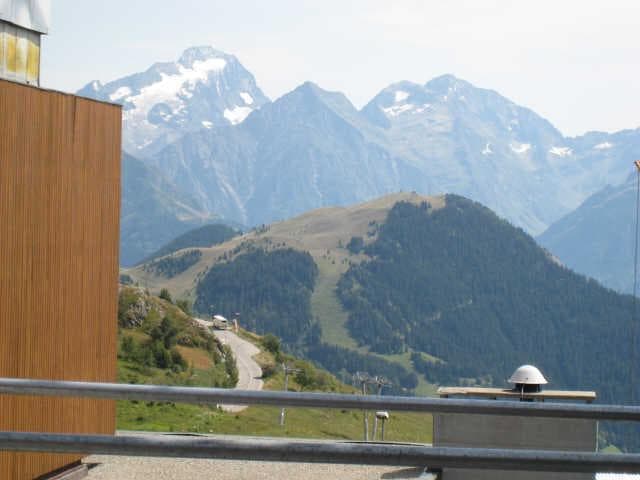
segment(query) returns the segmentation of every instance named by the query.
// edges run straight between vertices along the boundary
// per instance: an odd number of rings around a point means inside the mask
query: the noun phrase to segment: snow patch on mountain
[[[613,144],[607,141],[597,144],[592,148],[600,150],[609,149],[613,147]]]
[[[513,142],[515,143],[510,144],[510,149],[516,153],[521,154],[525,153],[531,149],[531,144],[527,143],[517,143]]]
[[[395,94],[394,98],[396,103],[401,102],[405,100],[409,97],[409,93],[405,91],[399,90],[395,92]]]
[[[132,91],[129,87],[124,86],[119,88],[118,88],[114,93],[109,96],[110,100],[115,102],[131,95]]]
[[[483,154],[481,155],[488,155],[493,153],[492,149],[491,148],[491,144],[488,142],[487,142],[484,148],[481,153]]]
[[[396,117],[400,115],[405,112],[412,111],[416,106],[412,104],[402,104],[400,105],[394,105],[390,107],[384,108],[382,109],[387,115],[392,117]]]
[[[423,104],[422,106],[416,107],[414,111],[413,112],[414,114],[418,114],[423,112],[431,107],[431,105],[429,104]]]
[[[103,88],[103,84],[98,80],[93,80],[95,81],[90,82],[89,88],[94,91],[96,92],[102,89]]]
[[[573,150],[571,148],[567,147],[561,147],[553,146],[548,152],[559,157],[564,157],[569,156],[573,154]]]
[[[240,95],[246,105],[252,105],[254,102],[253,98],[249,93],[245,92],[240,92]]]
[[[253,111],[253,108],[237,106],[232,109],[224,109],[224,116],[232,125],[236,125],[244,121],[249,114]]]
[[[125,120],[142,123],[146,121],[151,109],[158,104],[165,104],[174,111],[180,112],[184,106],[182,98],[198,81],[205,81],[211,72],[218,72],[224,69],[227,62],[221,58],[212,58],[207,60],[194,62],[190,69],[178,64],[176,73],[172,74],[160,73],[160,80],[141,89],[138,95],[118,97],[133,106],[133,108],[126,108],[124,114]],[[121,92],[129,87],[122,87],[115,92]]]

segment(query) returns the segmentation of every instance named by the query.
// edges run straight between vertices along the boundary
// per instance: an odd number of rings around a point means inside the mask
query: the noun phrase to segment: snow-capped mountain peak
[[[138,73],[104,84],[94,81],[78,92],[81,95],[123,104],[124,142],[124,149],[139,156],[150,155],[190,131],[240,124],[249,114],[269,101],[256,84],[253,76],[240,63],[237,58],[208,46],[200,46],[186,49],[176,62],[156,63],[144,72]]]
[[[196,47],[191,47],[185,50],[180,57],[177,63],[178,63],[186,67],[192,67],[195,62],[204,62],[213,59],[224,59],[232,56],[210,46],[194,46]]]

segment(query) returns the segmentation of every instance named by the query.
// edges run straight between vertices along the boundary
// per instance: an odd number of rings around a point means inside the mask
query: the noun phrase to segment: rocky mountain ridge
[[[145,157],[158,151],[163,147],[178,139],[187,132],[241,123],[249,114],[269,100],[257,86],[253,75],[245,69],[236,57],[207,46],[187,48],[176,62],[156,63],[146,70],[103,84],[98,81],[91,82],[76,93],[80,95],[123,105],[123,148],[134,156]]]
[[[457,193],[481,202],[531,234],[538,234],[607,184],[622,184],[640,147],[640,129],[613,133],[593,132],[577,137],[565,137],[547,120],[491,90],[479,88],[452,75],[443,75],[423,84],[402,81],[386,87],[359,111],[342,93],[326,91],[309,81],[271,103],[262,93],[251,74],[233,56],[208,47],[189,48],[177,62],[159,63],[144,72],[102,85],[93,81],[79,93],[124,104],[124,149],[163,174],[175,187],[195,200],[198,209],[212,216],[251,226],[285,219],[315,208],[356,203],[398,191],[414,191],[423,194]]]

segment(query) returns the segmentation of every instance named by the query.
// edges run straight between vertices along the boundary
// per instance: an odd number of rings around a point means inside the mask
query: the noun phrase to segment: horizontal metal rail
[[[640,472],[640,455],[632,454],[623,455],[576,452],[563,452],[532,450],[510,450],[440,447],[404,444],[313,441],[228,437],[187,437],[150,435],[130,436],[78,435],[11,432],[0,432],[0,450],[119,455],[134,456],[171,457],[266,461],[330,463],[368,465],[411,466],[437,468],[460,468],[562,472]]]
[[[0,378],[0,394],[86,397],[108,399],[176,402],[202,404],[232,404],[349,409],[384,410],[438,413],[460,413],[560,418],[577,418],[603,420],[640,421],[640,407],[636,406],[524,402],[389,396],[366,396],[341,394],[256,391],[195,387],[181,387],[62,381]]]

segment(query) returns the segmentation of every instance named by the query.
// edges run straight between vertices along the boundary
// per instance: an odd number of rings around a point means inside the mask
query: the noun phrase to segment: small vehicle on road
[[[221,330],[226,330],[230,329],[231,325],[231,324],[224,316],[220,315],[214,315],[212,318],[212,326],[214,329]]]

